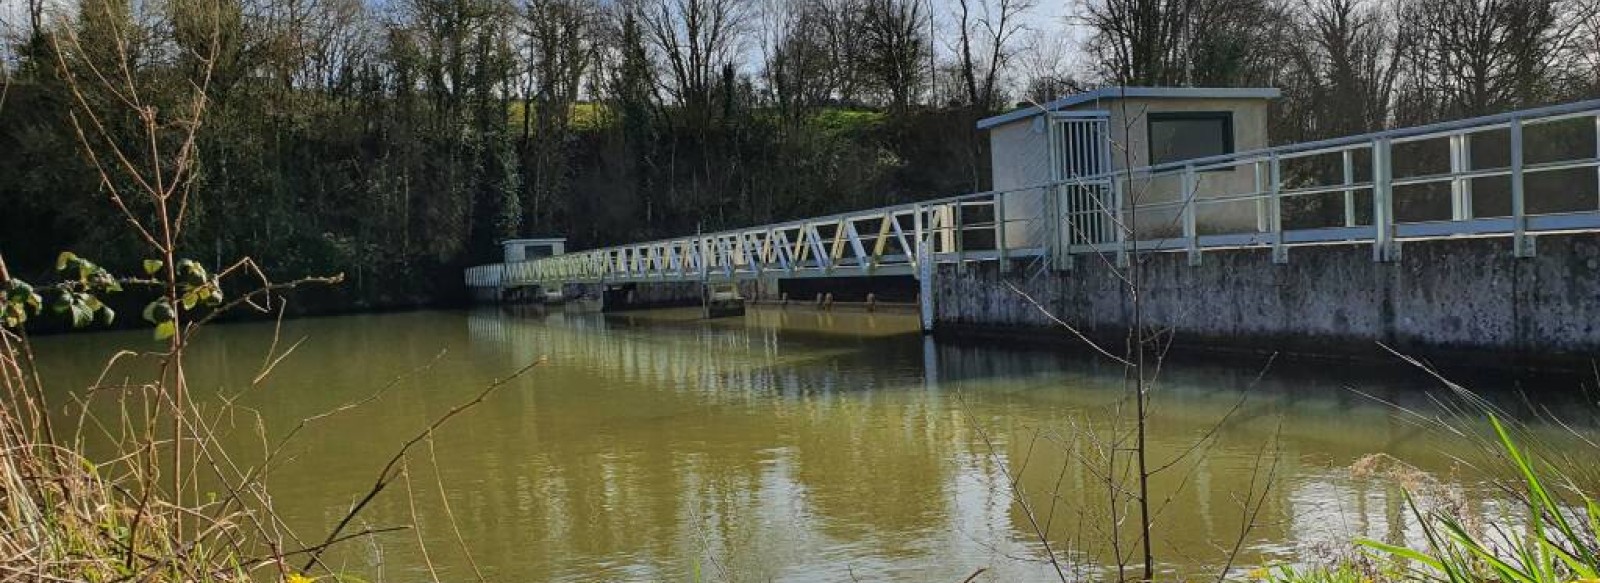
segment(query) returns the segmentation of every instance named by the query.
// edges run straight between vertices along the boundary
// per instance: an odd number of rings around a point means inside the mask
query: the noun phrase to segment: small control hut
[[[1281,93],[1273,88],[1184,88],[1108,87],[1065,97],[1042,105],[1030,105],[978,122],[978,129],[990,132],[993,190],[1005,193],[1007,244],[1017,247],[1069,246],[1110,240],[1112,227],[1102,211],[1119,202],[1125,207],[1136,197],[1143,204],[1171,198],[1176,203],[1185,189],[1172,177],[1120,176],[1121,184],[1111,185],[1111,173],[1147,167],[1168,167],[1192,160],[1264,148],[1268,145],[1268,104]],[[1192,189],[1199,198],[1248,191],[1257,178],[1248,166],[1202,171]],[[1223,230],[1256,225],[1261,215],[1253,202],[1237,204],[1208,204],[1201,222]],[[1174,223],[1176,207],[1166,216],[1141,216],[1143,236]],[[1060,221],[1039,220],[1053,213],[1062,216]],[[1049,228],[1062,223],[1071,227],[1062,231]]]

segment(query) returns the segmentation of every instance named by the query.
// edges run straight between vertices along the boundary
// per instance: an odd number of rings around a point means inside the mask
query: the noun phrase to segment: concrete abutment
[[[1200,265],[1191,266],[1184,252],[1146,255],[1138,268],[1145,288],[1143,309],[1147,326],[1173,332],[1177,348],[1292,352],[1326,356],[1393,359],[1379,343],[1409,354],[1498,365],[1583,365],[1600,355],[1600,234],[1540,236],[1535,257],[1515,258],[1508,238],[1464,238],[1406,242],[1399,262],[1373,262],[1371,245],[1330,245],[1292,248],[1287,264],[1272,263],[1269,248],[1207,251]],[[1071,334],[1044,314],[1045,310],[1082,332],[1121,348],[1132,320],[1130,296],[1113,263],[1094,256],[1077,256],[1070,272],[1017,268],[1003,274],[997,264],[940,265],[933,279],[934,321],[937,333]]]

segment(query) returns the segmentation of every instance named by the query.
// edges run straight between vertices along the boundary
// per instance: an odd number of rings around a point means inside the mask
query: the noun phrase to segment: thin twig
[[[481,403],[500,388],[546,362],[545,358],[541,358],[517,370],[505,378],[494,381],[474,398],[454,407],[433,422],[424,430],[403,444],[380,471],[372,487],[345,515],[329,533],[327,540],[331,541],[337,537],[349,523],[389,485],[395,477],[395,469],[403,460],[410,448],[425,439],[458,414]],[[302,570],[312,569],[320,555],[321,549],[312,553]]]

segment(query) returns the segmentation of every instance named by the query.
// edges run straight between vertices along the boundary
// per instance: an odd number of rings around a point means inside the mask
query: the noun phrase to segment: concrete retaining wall
[[[1267,250],[1208,251],[1201,266],[1189,266],[1183,253],[1150,255],[1140,268],[1145,288],[1145,322],[1174,331],[1179,348],[1251,349],[1332,355],[1389,358],[1377,344],[1381,342],[1410,353],[1435,357],[1483,359],[1485,364],[1579,364],[1600,356],[1600,235],[1586,234],[1539,237],[1536,258],[1513,259],[1509,239],[1460,239],[1404,243],[1399,263],[1374,263],[1367,244],[1292,248],[1287,265],[1272,264]],[[1009,281],[1069,324],[1120,346],[1131,318],[1127,292],[1104,259],[1078,256],[1075,271],[1040,273],[1019,268],[1002,278],[996,265],[941,266],[935,281],[936,331],[1028,328],[1058,330],[1036,307],[1003,284]]]

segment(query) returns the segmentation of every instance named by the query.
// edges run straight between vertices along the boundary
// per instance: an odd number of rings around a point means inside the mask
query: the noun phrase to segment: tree
[[[533,174],[527,182],[525,200],[522,205],[528,225],[541,225],[548,202],[564,192],[569,169],[567,148],[571,139],[571,113],[585,78],[590,72],[597,55],[596,31],[600,8],[591,0],[527,0],[522,10],[522,33],[527,43],[522,128],[523,150],[530,159],[528,167]]]
[[[1043,104],[1070,94],[1083,91],[1086,85],[1072,69],[1068,57],[1073,49],[1068,38],[1053,31],[1045,31],[1034,29],[1022,39],[1023,47],[1018,53],[1018,64],[1021,75],[1021,98],[1035,104]]]
[[[992,111],[997,104],[1001,75],[1014,58],[1016,37],[1028,29],[1021,21],[1036,4],[1036,0],[956,0],[959,32],[959,66],[968,104],[981,111]]]
[[[1575,33],[1576,23],[1563,23],[1559,15],[1568,10],[1579,10],[1577,3],[1558,0],[1413,0],[1406,5],[1401,34],[1414,44],[1406,54],[1406,69],[1398,114],[1404,123],[1419,123],[1444,118],[1465,117],[1530,106],[1550,100],[1556,94],[1551,79]]]
[[[1088,47],[1104,68],[1102,75],[1109,81],[1125,85],[1154,86],[1228,86],[1264,83],[1271,69],[1269,59],[1276,47],[1274,28],[1281,19],[1267,0],[1089,0],[1081,16],[1094,32]]]
[[[1374,131],[1387,126],[1393,99],[1393,88],[1401,71],[1400,62],[1406,50],[1391,8],[1353,0],[1303,0],[1297,10],[1290,37],[1300,42],[1286,42],[1287,63],[1282,82],[1288,96],[1280,107],[1286,121],[1280,125],[1284,140],[1303,141]]]
[[[767,27],[764,42],[766,84],[781,116],[791,125],[800,124],[816,108],[825,104],[834,93],[833,78],[829,72],[839,65],[830,58],[825,9],[820,1],[792,2],[777,1],[767,3],[768,11],[765,20]]]
[[[923,31],[922,24],[925,18],[920,0],[863,0],[863,29],[866,72],[877,92],[885,97],[891,110],[903,112],[909,109],[923,89],[928,79],[922,66],[930,53],[929,40]]]
[[[668,92],[677,104],[684,107],[692,119],[706,119],[713,110],[715,86],[721,82],[723,68],[735,61],[744,13],[738,0],[648,0],[637,14],[647,36],[665,63]]]

